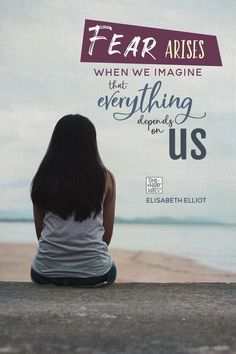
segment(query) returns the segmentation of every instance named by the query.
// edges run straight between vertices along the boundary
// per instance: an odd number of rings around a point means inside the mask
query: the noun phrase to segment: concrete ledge
[[[59,287],[51,285],[39,285],[31,283],[0,282],[0,353],[99,353],[135,353],[185,354],[236,353],[236,284],[212,283],[167,284],[149,283],[116,283],[106,287],[93,289],[87,288]]]

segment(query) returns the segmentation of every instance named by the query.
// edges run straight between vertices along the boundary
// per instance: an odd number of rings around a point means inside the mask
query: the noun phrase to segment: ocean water
[[[236,227],[225,226],[185,225],[160,225],[138,224],[115,224],[113,235],[110,247],[128,250],[156,251],[188,258],[217,269],[236,273]],[[25,243],[32,243],[36,244],[37,240],[33,223],[15,222],[0,222],[0,242]]]

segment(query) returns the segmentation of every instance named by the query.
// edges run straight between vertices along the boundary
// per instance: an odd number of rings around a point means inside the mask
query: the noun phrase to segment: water
[[[117,248],[135,250],[157,251],[187,258],[194,260],[217,269],[228,271],[236,273],[236,227],[184,225],[115,225],[115,230],[114,237],[112,241],[112,246]]]
[[[236,273],[236,227],[212,226],[182,225],[162,225],[132,224],[115,224],[112,241],[110,247],[128,250],[156,251],[188,258],[217,269]],[[20,222],[14,223],[8,222],[6,223],[0,222],[0,242],[25,243],[37,243],[37,240],[33,223],[24,223]]]

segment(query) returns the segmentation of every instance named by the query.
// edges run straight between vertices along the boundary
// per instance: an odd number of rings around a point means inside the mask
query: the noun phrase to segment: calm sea
[[[192,259],[215,268],[236,273],[236,227],[191,225],[158,225],[136,224],[115,224],[113,236],[110,248],[116,248],[128,250],[158,251]],[[34,227],[34,223],[12,222],[0,222],[0,242],[27,243],[37,243]]]

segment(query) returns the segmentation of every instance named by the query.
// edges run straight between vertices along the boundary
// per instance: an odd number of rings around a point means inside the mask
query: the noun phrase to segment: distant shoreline
[[[188,226],[192,225],[199,226],[213,226],[232,227],[236,227],[236,223],[231,223],[217,222],[209,220],[205,220],[183,219],[175,219],[170,217],[148,218],[142,218],[140,217],[128,219],[129,218],[116,217],[115,219],[115,223],[118,224],[127,224],[160,225],[175,225]],[[0,223],[31,223],[35,221],[31,218],[24,217],[20,218],[4,217],[0,218]]]

